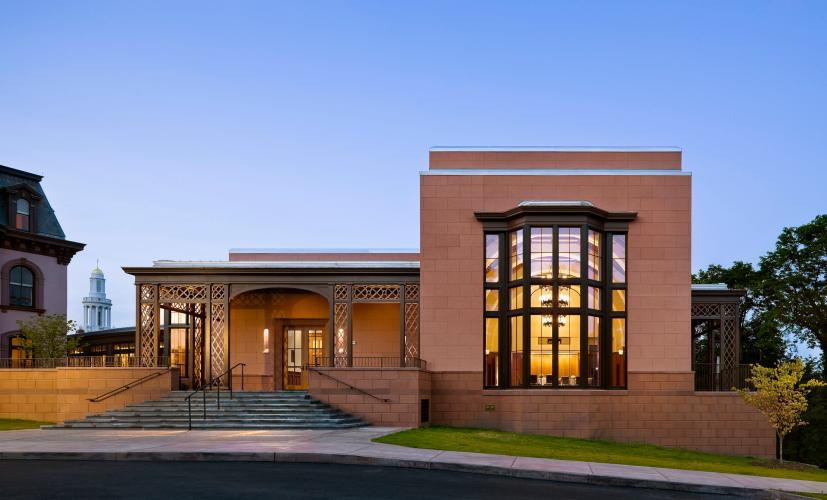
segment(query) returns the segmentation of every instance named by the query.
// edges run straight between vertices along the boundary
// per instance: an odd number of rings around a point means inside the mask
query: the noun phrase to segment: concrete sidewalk
[[[586,462],[581,462],[408,448],[371,442],[373,438],[400,430],[395,428],[366,427],[346,430],[258,430],[194,431],[172,430],[31,430],[0,432],[0,459],[10,460],[33,459],[198,461],[250,461],[355,464],[449,470],[592,484],[655,488],[708,493],[738,494],[755,497],[778,498],[765,491],[827,493],[827,483],[719,473]]]

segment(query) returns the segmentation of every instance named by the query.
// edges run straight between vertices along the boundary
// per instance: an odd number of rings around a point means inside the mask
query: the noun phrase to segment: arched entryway
[[[275,390],[306,389],[308,383],[307,366],[318,365],[318,359],[328,355],[330,332],[330,304],[323,295],[305,289],[281,287],[247,291],[234,296],[230,301],[230,322],[229,345],[231,364],[245,363],[244,386],[245,390]],[[234,373],[233,387],[241,387],[241,371]]]

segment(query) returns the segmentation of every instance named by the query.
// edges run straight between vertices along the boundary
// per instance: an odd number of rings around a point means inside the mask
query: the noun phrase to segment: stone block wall
[[[480,390],[482,374],[478,372],[442,372],[431,374],[432,422],[439,425],[491,428],[515,432],[626,442],[638,442],[718,453],[764,457],[773,457],[775,452],[775,437],[764,416],[747,406],[735,392],[694,392],[692,388],[692,373],[630,373],[630,386],[635,390]]]
[[[97,403],[88,400],[159,370],[158,368],[56,368],[52,369],[0,369],[0,418],[33,420],[59,423],[65,420],[82,418],[88,415],[99,414],[111,409],[118,409],[130,404],[160,398],[178,385],[177,369],[170,370],[157,377],[117,395]]]
[[[354,368],[320,369],[313,368],[310,372],[309,382],[310,386],[309,391],[313,397],[349,413],[375,425],[410,427],[415,427],[421,424],[420,417],[421,399],[430,399],[430,373],[416,368]],[[361,389],[379,398],[390,400],[385,402],[353,390],[348,385]]]

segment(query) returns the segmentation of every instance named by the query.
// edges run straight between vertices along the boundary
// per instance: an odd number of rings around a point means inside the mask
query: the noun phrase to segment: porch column
[[[399,367],[406,367],[405,352],[406,354],[406,313],[405,315],[406,307],[406,301],[405,299],[406,285],[401,283],[400,288],[399,303],[400,301],[400,321],[399,358]]]
[[[733,303],[720,303],[720,356],[721,378],[721,386],[722,390],[728,390],[732,387],[738,386],[739,341],[737,305]]]
[[[229,314],[227,285],[223,284],[210,284],[209,305],[208,309],[209,337],[208,347],[209,351],[209,374],[206,380],[210,380],[222,373],[229,367],[229,344],[228,340],[229,330]]]
[[[141,284],[136,286],[136,337],[135,342],[136,358],[140,367],[153,367],[157,366],[159,322],[158,284]]]
[[[345,367],[352,366],[352,285],[348,284],[336,284],[334,290],[334,351],[333,366],[338,367]]]
[[[418,360],[420,353],[420,334],[419,330],[420,322],[420,310],[419,305],[420,289],[419,284],[408,284],[403,287],[401,301],[404,307],[402,311],[403,331],[403,366],[414,366],[419,367]]]

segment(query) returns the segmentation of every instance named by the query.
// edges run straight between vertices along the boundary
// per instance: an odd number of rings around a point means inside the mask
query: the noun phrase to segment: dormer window
[[[30,203],[26,199],[20,198],[16,202],[16,207],[15,228],[19,230],[30,231]]]

